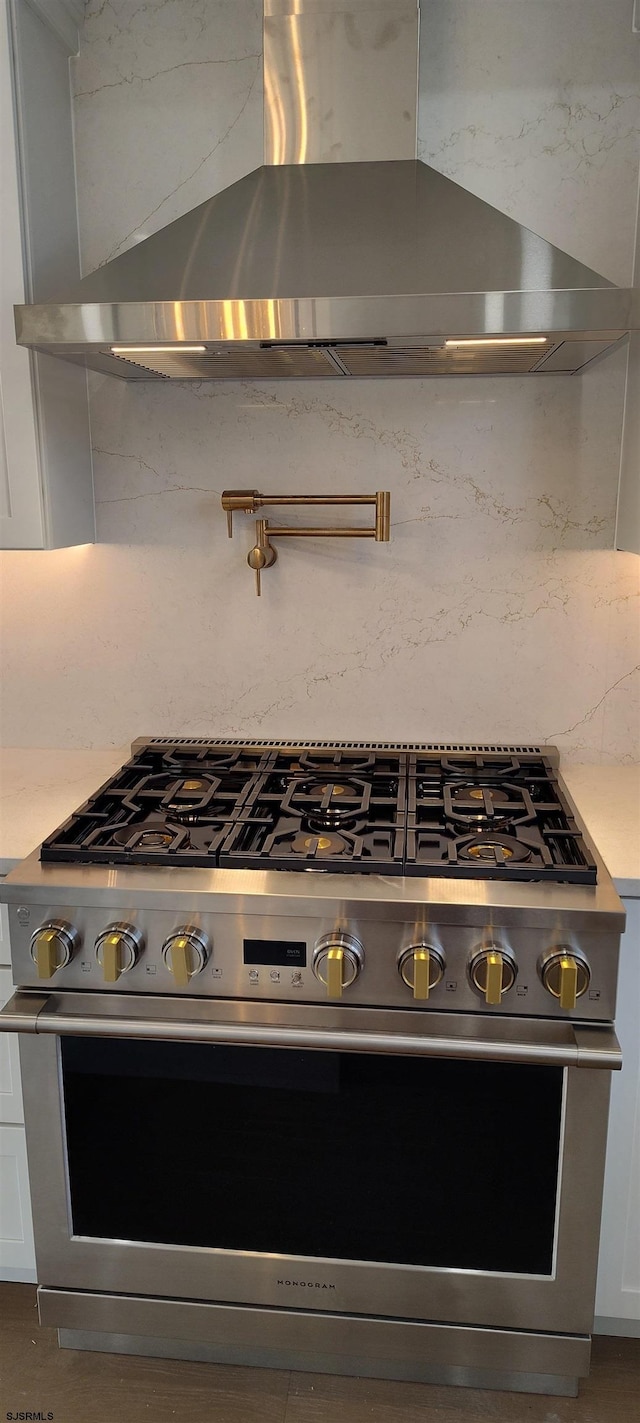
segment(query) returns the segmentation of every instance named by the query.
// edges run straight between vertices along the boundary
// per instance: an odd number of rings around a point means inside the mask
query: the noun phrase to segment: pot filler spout
[[[93,273],[59,300],[15,308],[18,343],[126,380],[414,377],[459,374],[574,373],[619,343],[638,323],[632,290],[620,288],[416,158],[420,0],[263,0],[265,164]]]

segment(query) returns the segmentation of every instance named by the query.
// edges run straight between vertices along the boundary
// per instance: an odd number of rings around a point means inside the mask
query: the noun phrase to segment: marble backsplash
[[[623,762],[640,758],[638,559],[612,549],[624,379],[624,353],[618,353],[577,378],[137,385],[93,377],[91,396],[99,543],[84,548],[3,555],[3,744],[75,746],[119,744],[138,734],[217,734],[559,743],[564,759]],[[432,0],[423,8],[420,155],[619,282],[628,280],[638,168],[638,53],[625,0]],[[256,166],[261,160],[260,0],[89,0],[83,45],[75,69],[78,167],[84,264],[88,270]],[[230,542],[218,500],[224,486],[315,492],[392,490],[391,544],[309,540],[285,543],[257,601],[245,559],[252,539],[252,521],[241,517]]]
[[[90,271],[152,233],[263,163],[262,0],[88,0],[80,54],[74,65],[77,185],[83,271]]]
[[[638,136],[640,121],[640,41],[631,34],[633,0],[460,0],[427,0],[421,7],[420,90],[418,156],[621,286],[631,283],[638,177]]]

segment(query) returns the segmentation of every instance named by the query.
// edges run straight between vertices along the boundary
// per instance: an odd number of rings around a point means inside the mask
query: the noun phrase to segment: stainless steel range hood
[[[415,158],[419,0],[264,0],[265,108],[265,165],[90,275],[60,301],[15,308],[19,343],[126,379],[325,378],[575,372],[624,338],[633,325],[633,291],[619,288]]]

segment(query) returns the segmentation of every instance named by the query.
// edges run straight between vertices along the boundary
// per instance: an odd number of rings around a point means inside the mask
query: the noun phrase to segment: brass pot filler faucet
[[[228,537],[233,537],[233,513],[254,514],[264,506],[312,506],[375,505],[375,525],[368,527],[294,527],[270,524],[268,520],[261,518],[256,519],[256,542],[246,560],[256,575],[256,594],[261,595],[261,572],[275,563],[278,554],[271,542],[272,538],[293,537],[372,538],[378,541],[390,541],[390,491],[380,491],[370,495],[342,495],[326,496],[304,495],[264,495],[254,490],[226,490],[221,495],[222,508],[227,512]]]

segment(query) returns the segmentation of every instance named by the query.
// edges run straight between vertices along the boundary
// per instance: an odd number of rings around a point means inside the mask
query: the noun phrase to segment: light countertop
[[[560,768],[564,782],[588,831],[611,874],[619,894],[623,897],[640,897],[640,765],[567,765]]]
[[[5,874],[32,851],[124,763],[130,755],[130,746],[93,750],[76,750],[9,748],[0,748],[0,874]]]
[[[0,749],[0,874],[5,874],[29,853],[114,772],[130,755],[129,744],[121,747],[92,750],[55,750],[16,748]],[[581,817],[606,864],[621,896],[640,897],[640,766],[561,765],[562,775]]]

